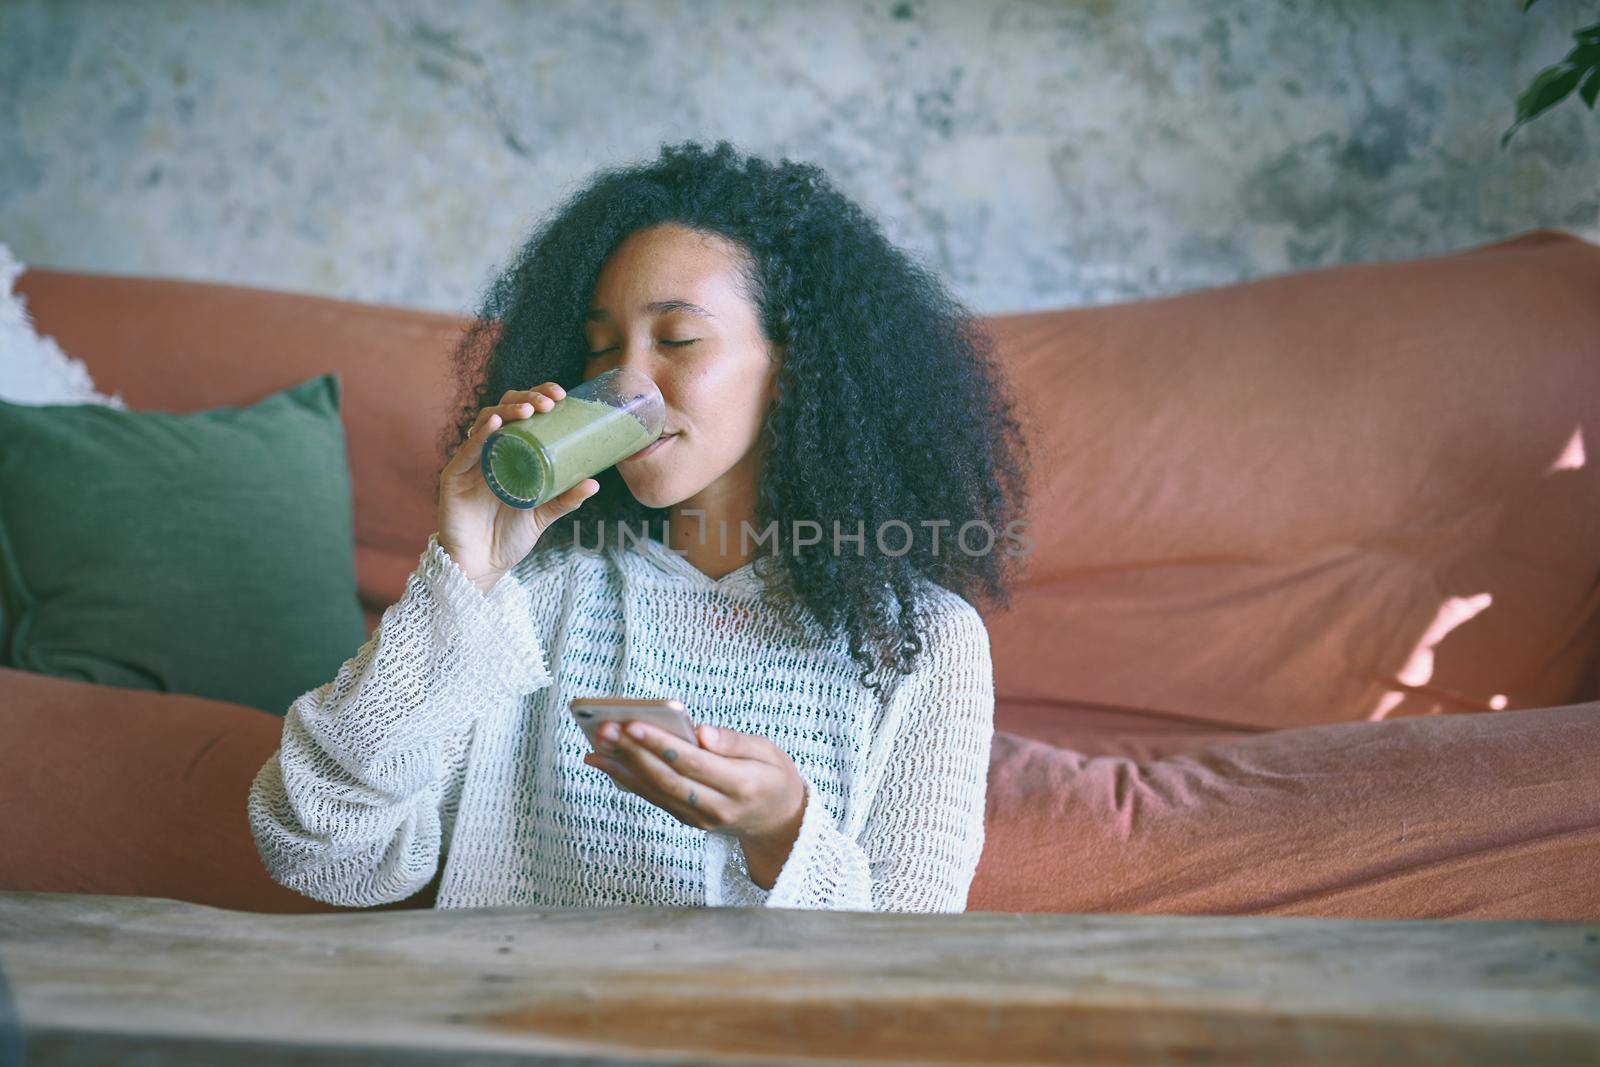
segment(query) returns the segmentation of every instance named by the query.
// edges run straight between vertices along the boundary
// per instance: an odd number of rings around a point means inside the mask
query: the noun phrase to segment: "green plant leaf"
[[[1600,67],[1600,42],[1575,46],[1562,62],[1567,65],[1577,67],[1584,70]]]
[[[1513,125],[1503,135],[1500,143],[1503,149],[1518,128],[1571,93],[1585,74],[1586,70],[1558,64],[1541,71],[1530,85],[1517,98]]]
[[[1519,121],[1527,121],[1562,100],[1574,90],[1585,73],[1585,69],[1556,65],[1541,71],[1530,86],[1516,100],[1516,116]]]
[[[1562,100],[1582,83],[1579,96],[1590,110],[1594,110],[1596,98],[1600,93],[1600,23],[1595,23],[1573,32],[1577,43],[1562,61],[1539,72],[1532,83],[1516,98],[1513,124],[1502,135],[1500,145],[1503,150],[1515,132],[1533,118]],[[1526,12],[1538,0],[1523,0],[1521,9]]]
[[[1594,109],[1597,94],[1600,94],[1600,68],[1592,72],[1579,91],[1580,98],[1590,110]]]

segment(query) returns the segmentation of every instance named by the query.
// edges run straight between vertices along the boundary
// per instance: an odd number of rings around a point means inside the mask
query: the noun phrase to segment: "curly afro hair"
[[[755,531],[778,530],[770,567],[756,561],[765,600],[785,622],[836,638],[842,628],[865,687],[878,690],[880,672],[908,673],[921,649],[919,579],[930,580],[978,605],[1009,606],[1014,553],[995,546],[1022,524],[1029,478],[1025,441],[981,323],[952,297],[938,278],[888,241],[876,221],[834,187],[816,165],[746,156],[722,139],[709,149],[696,141],[663,146],[653,162],[603,169],[541,221],[509,264],[496,273],[453,356],[460,406],[440,442],[442,459],[461,447],[478,412],[511,391],[549,380],[570,388],[582,382],[588,355],[583,318],[604,262],[629,234],[667,222],[730,239],[744,254],[744,279],[769,344],[783,347],[776,397],[763,425]],[[545,530],[540,544],[599,544],[618,523],[660,529],[671,511],[643,506],[612,467],[597,476],[601,491]],[[983,524],[985,551],[972,550],[956,536],[969,523]],[[826,531],[818,544],[790,533],[811,522]],[[836,529],[846,548],[833,551]]]

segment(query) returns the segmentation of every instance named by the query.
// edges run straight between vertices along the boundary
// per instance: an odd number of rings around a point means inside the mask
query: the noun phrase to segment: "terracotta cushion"
[[[1140,760],[1156,760],[1172,754],[1190,752],[1212,742],[1241,739],[1268,732],[1261,727],[1220,727],[1210,721],[1150,710],[1137,710],[1058,700],[1025,701],[998,701],[995,716],[997,730],[1072,750],[1085,756],[1110,755]]]
[[[270,879],[256,851],[246,817],[246,799],[253,776],[278,747],[283,719],[251,707],[190,696],[119,688],[0,668],[0,802],[0,890],[100,893],[162,897],[239,910],[270,912],[346,912],[286,889]],[[413,907],[431,904],[433,886],[409,901],[388,907]]]
[[[1600,920],[1600,701],[1562,707],[1304,727],[1196,743],[1187,751],[1168,737],[1160,759],[1090,754],[1005,732],[996,733],[990,772],[986,845],[969,899],[969,910],[1323,916],[1327,917]]]
[[[990,320],[1024,409],[1038,473],[1028,580],[1011,614],[989,618],[1000,700],[1096,705],[1211,720],[1219,727],[1285,727],[1398,716],[1553,706],[1600,697],[1600,389],[1600,247],[1556,231],[1539,231],[1477,249],[1419,259],[1308,271],[1154,300]]]

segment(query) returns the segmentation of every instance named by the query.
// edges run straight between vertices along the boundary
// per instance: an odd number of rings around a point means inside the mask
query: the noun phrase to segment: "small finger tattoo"
[[[678,754],[675,749],[668,748],[668,749],[663,750],[663,757],[669,764],[675,762]]]
[[[697,791],[691,790],[688,795],[687,802],[691,807],[698,809],[697,796]]]

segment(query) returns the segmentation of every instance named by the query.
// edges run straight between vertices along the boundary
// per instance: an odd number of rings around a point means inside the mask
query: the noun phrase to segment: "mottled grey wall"
[[[662,140],[728,138],[749,151],[814,160],[883,221],[891,236],[937,268],[975,309],[990,312],[1098,303],[1181,291],[1310,267],[1429,254],[1551,225],[1600,241],[1600,116],[1571,98],[1498,148],[1518,90],[1568,49],[1571,31],[1596,16],[1587,0],[1544,0],[1524,14],[1513,1],[1327,0],[1116,3],[1111,0],[871,0],[867,2],[340,2],[0,2],[0,240],[34,265],[219,280],[462,312],[535,221],[598,165],[653,156]]]

